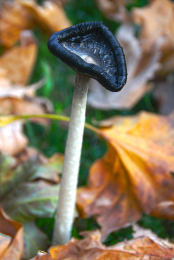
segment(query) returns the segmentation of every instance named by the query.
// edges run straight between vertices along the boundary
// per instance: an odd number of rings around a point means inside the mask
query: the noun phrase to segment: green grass
[[[150,229],[160,237],[163,238],[167,238],[174,242],[174,221],[171,221],[163,219],[158,218],[144,214],[143,215],[141,219],[138,223],[138,224],[144,228]]]

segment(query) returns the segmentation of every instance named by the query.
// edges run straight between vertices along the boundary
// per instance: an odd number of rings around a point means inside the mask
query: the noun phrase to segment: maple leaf
[[[35,258],[35,260],[62,260],[66,259],[77,260],[77,259],[84,260],[113,260],[118,259],[116,260],[129,259],[138,259],[136,260],[145,259],[149,260],[152,259],[171,259],[174,255],[174,245],[165,240],[160,239],[151,232],[146,233],[142,236],[134,238],[134,239],[117,244],[111,247],[107,247],[103,245],[100,241],[101,235],[99,231],[94,232],[85,232],[82,234],[86,237],[81,240],[73,239],[68,243],[66,245],[58,246],[51,247],[49,250],[49,254],[44,254]]]
[[[173,188],[174,184],[174,179],[171,173],[174,171],[174,148],[173,143],[174,133],[173,129],[174,125],[174,113],[167,117],[160,116],[143,112],[136,116],[123,118],[119,117],[104,122],[113,126],[106,128],[100,129],[99,134],[107,141],[108,147],[108,151],[105,156],[94,163],[90,170],[89,183],[88,187],[78,189],[77,204],[82,216],[87,217],[94,215],[102,228],[102,235],[103,239],[111,232],[127,225],[139,219],[143,211],[144,212],[160,217],[161,216],[173,220],[174,218],[174,192]]]

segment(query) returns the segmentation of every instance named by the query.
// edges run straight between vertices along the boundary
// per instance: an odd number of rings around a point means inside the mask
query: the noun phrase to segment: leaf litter
[[[40,251],[34,259],[42,260],[71,259],[171,259],[174,255],[174,245],[165,240],[161,240],[149,231],[137,227],[133,223],[137,220],[141,217],[142,212],[156,216],[173,220],[174,216],[173,187],[173,179],[172,175],[174,163],[173,150],[173,114],[165,117],[143,112],[133,117],[119,117],[106,120],[96,132],[108,143],[108,152],[91,167],[88,187],[79,189],[77,202],[82,217],[95,216],[102,229],[91,233],[86,232],[82,240],[72,239],[67,245],[51,247],[48,254]],[[0,259],[13,259],[30,258],[39,250],[48,248],[50,242],[45,234],[36,226],[35,221],[37,217],[52,217],[57,203],[57,195],[62,164],[63,156],[57,155],[49,160],[32,149],[26,148],[28,140],[22,131],[23,122],[14,122],[7,126],[0,128],[0,184],[1,188],[0,195],[1,204],[12,220],[1,209],[0,224]],[[168,75],[173,69],[173,24],[171,20],[173,16],[173,4],[170,0],[153,1],[143,8],[134,8],[128,13],[125,7],[125,1],[108,1],[98,0],[97,2],[101,9],[108,18],[123,22],[116,34],[124,48],[128,64],[128,79],[127,90],[111,97],[96,85],[96,92],[91,92],[89,96],[89,102],[92,106],[103,109],[120,108],[130,108],[135,105],[142,96],[153,87],[157,88],[156,76]],[[0,19],[0,39],[4,51],[0,58],[0,113],[4,115],[39,114],[48,113],[52,111],[49,101],[35,97],[35,90],[45,83],[43,81],[27,86],[37,55],[37,43],[30,30],[37,26],[47,34],[67,27],[71,24],[66,17],[61,4],[56,1],[46,1],[40,6],[33,0],[26,1],[18,0],[1,2]],[[122,242],[111,247],[104,246],[101,241],[111,232],[132,223],[135,231],[132,240]],[[135,36],[135,24],[141,25],[140,34]],[[32,118],[38,122],[47,125],[48,121]],[[91,91],[96,83],[92,82]]]

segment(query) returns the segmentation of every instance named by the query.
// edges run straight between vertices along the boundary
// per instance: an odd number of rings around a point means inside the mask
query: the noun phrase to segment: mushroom
[[[114,92],[121,90],[126,82],[127,76],[126,63],[122,48],[115,37],[103,23],[99,22],[85,22],[52,34],[48,42],[48,48],[52,53],[74,69],[77,73],[73,99],[70,120],[67,140],[66,145],[62,176],[59,194],[59,199],[55,222],[53,238],[53,244],[63,244],[68,242],[70,238],[74,216],[76,193],[80,160],[83,135],[84,130],[86,106],[88,87],[88,82],[91,77],[97,80],[107,89]]]

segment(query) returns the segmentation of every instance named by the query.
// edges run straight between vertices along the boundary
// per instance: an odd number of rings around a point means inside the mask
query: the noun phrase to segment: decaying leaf
[[[141,45],[143,49],[147,51],[151,50],[160,38],[162,39],[161,51],[162,55],[161,60],[162,65],[161,69],[161,73],[173,71],[174,67],[174,25],[173,21],[174,17],[174,3],[169,0],[165,0],[157,1],[159,0],[154,0],[149,3],[149,5],[143,8],[134,8],[132,16],[135,23],[141,25],[140,40]]]
[[[0,8],[0,44],[6,47],[12,47],[20,38],[21,33],[23,30],[30,29],[32,26],[32,22],[28,13],[23,7],[20,3],[21,2],[17,0],[15,1],[3,1],[2,5]]]
[[[24,228],[25,248],[25,257],[29,258],[36,254],[37,250],[46,249],[48,244],[48,238],[40,231],[35,226],[34,222],[37,217],[52,217],[57,205],[57,197],[59,185],[58,186],[59,177],[58,175],[61,171],[63,160],[63,155],[56,155],[49,159],[44,158],[44,163],[36,154],[23,163],[18,164],[18,159],[9,156],[1,155],[0,160],[0,187],[2,187],[0,191],[0,202],[3,207],[9,216],[23,224]],[[32,239],[35,233],[35,240]]]
[[[108,142],[108,151],[105,156],[94,163],[91,168],[90,173],[89,186],[85,188],[80,188],[78,192],[77,203],[79,210],[84,217],[95,216],[102,229],[103,239],[111,232],[132,222],[138,220],[143,212],[160,217],[161,216],[173,220],[174,216],[173,204],[174,200],[174,190],[173,192],[174,179],[171,173],[174,171],[174,148],[173,144],[174,132],[174,113],[167,117],[159,116],[152,114],[143,112],[136,116],[111,119],[108,123],[112,126],[100,130],[100,135]]]
[[[31,114],[41,114],[47,112],[51,112],[52,108],[50,104],[47,100],[39,98],[34,98],[35,92],[44,82],[43,80],[30,86],[25,87],[22,85],[27,82],[33,66],[35,61],[36,51],[37,48],[31,35],[28,36],[22,37],[22,41],[27,44],[23,46],[18,46],[8,51],[2,56],[0,58],[0,114],[5,115],[13,114],[13,115],[33,113]],[[0,151],[8,153],[12,155],[16,154],[23,150],[26,146],[27,142],[27,138],[23,135],[22,130],[23,122],[16,122],[0,129]],[[44,124],[48,121],[41,119],[33,119],[33,120]],[[29,42],[29,45],[26,43]]]
[[[45,1],[42,6],[37,5],[35,1],[33,0],[29,0],[31,1],[21,1],[22,6],[24,6],[30,15],[32,15],[33,20],[35,24],[36,24],[44,30],[44,31],[49,32],[49,34],[63,29],[70,26],[70,23],[67,18],[64,12],[60,3],[56,3],[48,1]]]
[[[103,260],[108,259],[106,260],[111,260],[136,259],[138,260],[143,259],[151,260],[149,259],[171,259],[174,255],[174,245],[165,240],[160,239],[155,236],[155,240],[153,234],[154,233],[149,233],[148,236],[143,235],[134,239],[117,244],[111,247],[107,247],[100,243],[101,234],[97,231],[92,233],[88,232],[84,233],[85,238],[81,240],[73,239],[65,245],[61,246],[50,247],[49,254],[44,254],[35,258],[35,260],[63,260],[67,259],[72,260]]]
[[[47,100],[43,99],[32,98],[25,96],[25,93],[29,93],[33,96],[33,88],[13,88],[12,92],[10,87],[7,91],[2,91],[2,96],[7,96],[1,98],[1,87],[0,89],[0,114],[6,115],[11,114],[15,115],[22,114],[40,114],[51,111],[50,104]],[[25,148],[28,141],[26,137],[23,133],[23,122],[19,121],[3,127],[0,127],[0,151],[13,155],[17,154]],[[31,118],[31,120],[43,124],[47,124],[48,120],[44,119]],[[14,98],[16,94],[17,98]],[[22,98],[18,98],[19,95]]]
[[[1,202],[8,213],[16,219],[19,219],[20,221],[29,220],[33,219],[33,217],[42,217],[42,211],[47,212],[46,216],[52,215],[54,206],[49,205],[44,210],[44,203],[49,203],[49,197],[53,196],[55,188],[59,180],[58,173],[60,173],[62,168],[63,156],[61,155],[57,155],[52,158],[48,159],[44,158],[44,162],[39,158],[38,153],[34,153],[25,163],[18,165],[18,160],[14,157],[9,156],[1,154],[0,160],[1,164],[0,173],[0,183],[1,187],[0,198]],[[27,220],[27,214],[30,210],[30,213]],[[38,200],[33,199],[38,196]],[[42,200],[39,201],[39,198],[42,198]],[[45,188],[45,194],[43,193]],[[54,198],[53,200],[52,200],[54,205]],[[23,194],[23,196],[19,195]],[[45,201],[43,198],[45,197]]]
[[[57,202],[58,186],[56,185],[50,185],[50,183],[45,181],[39,180],[41,181],[37,181],[37,183],[33,182],[23,183],[22,185],[18,186],[18,189],[15,189],[7,195],[6,196],[3,203],[4,208],[12,218],[17,220],[23,223],[26,221],[33,220],[33,218],[40,217],[52,217],[54,212],[56,208]]]
[[[120,27],[117,33],[117,37],[123,48],[125,53],[127,66],[128,76],[127,82],[123,89],[119,92],[115,93],[109,91],[103,88],[96,80],[90,79],[90,90],[88,99],[88,103],[92,106],[101,109],[121,109],[125,108],[128,109],[135,105],[140,98],[152,87],[147,81],[152,78],[158,68],[158,63],[160,56],[159,47],[160,49],[160,43],[159,41],[155,48],[151,49],[147,52],[144,52],[139,42],[134,35],[133,26],[130,24],[125,24]]]
[[[41,80],[38,82],[31,85],[25,87],[18,85],[11,85],[9,80],[5,77],[1,78],[0,79],[0,98],[3,99],[8,98],[25,99],[25,97],[32,98],[36,95],[35,94],[36,90],[42,86],[44,85],[45,80]]]
[[[34,37],[29,32],[29,36],[27,32],[27,35],[23,33],[23,37],[21,39],[22,45],[14,47],[11,49],[5,52],[0,58],[0,70],[3,70],[6,77],[11,83],[12,84],[21,85],[25,85],[27,82],[32,71],[36,58],[37,50],[37,46],[35,42]]]
[[[3,260],[11,260],[9,259],[17,260],[21,260],[22,255],[23,251],[23,229],[21,224],[15,221],[10,219],[0,207],[0,259]]]
[[[21,151],[26,147],[28,140],[24,134],[23,133],[22,126],[22,122],[15,122],[5,127],[1,127],[0,130],[0,152],[4,152],[13,155],[18,153]]]
[[[47,1],[44,2],[43,6],[38,5],[34,0],[25,1],[21,0],[13,0],[11,1],[4,1],[1,7],[0,14],[0,40],[2,45],[6,47],[12,47],[15,43],[19,41],[21,33],[24,30],[32,29],[36,26],[40,27],[49,34],[55,31],[63,29],[66,27],[70,26],[70,22],[68,21],[60,3],[53,2]]]

